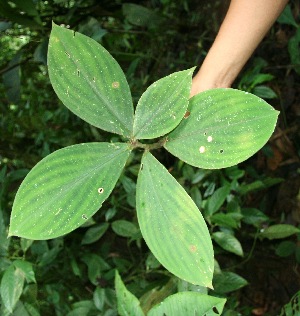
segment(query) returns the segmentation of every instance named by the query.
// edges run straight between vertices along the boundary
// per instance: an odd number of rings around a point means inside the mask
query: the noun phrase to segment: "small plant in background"
[[[130,90],[124,74],[118,64],[102,46],[86,36],[53,24],[48,51],[48,67],[51,82],[56,93],[65,105],[75,114],[95,127],[120,135],[118,142],[84,143],[67,147],[51,154],[38,163],[29,173],[18,190],[11,215],[9,234],[33,240],[41,240],[55,238],[66,234],[87,222],[98,210],[113,190],[133,150],[143,150],[136,188],[136,208],[141,233],[152,253],[165,268],[178,277],[190,283],[211,288],[214,269],[213,247],[209,231],[199,209],[183,188],[151,152],[162,147],[186,163],[198,168],[217,169],[232,166],[250,157],[265,144],[274,130],[278,113],[263,100],[247,92],[231,89],[213,89],[189,98],[193,69],[176,72],[153,83],[140,98],[134,113]],[[169,297],[161,304],[151,308],[147,315],[174,314],[173,310],[204,313],[210,315],[221,314],[226,300],[199,293],[185,291]],[[239,219],[235,215],[215,214],[229,194],[230,186],[226,185],[217,190],[206,203],[203,214],[207,221],[216,224],[224,222],[235,226]],[[117,272],[115,280],[119,315],[143,315],[139,302],[124,286]],[[11,312],[21,294],[24,281],[35,281],[23,271],[31,271],[30,267],[24,267],[16,263],[14,268],[6,270],[7,276],[17,281],[21,270],[23,281],[18,283],[21,290],[15,293],[5,307]],[[243,256],[242,249],[234,245],[237,241],[231,233],[221,231],[213,233],[212,238],[224,249]],[[5,286],[1,286],[2,299],[5,295]]]
[[[278,22],[282,24],[286,24],[294,27],[295,34],[289,39],[288,44],[288,50],[291,63],[291,65],[298,75],[300,74],[300,54],[299,50],[300,44],[300,26],[298,22],[295,19],[292,12],[291,7],[290,5],[287,5],[285,9],[278,19]]]

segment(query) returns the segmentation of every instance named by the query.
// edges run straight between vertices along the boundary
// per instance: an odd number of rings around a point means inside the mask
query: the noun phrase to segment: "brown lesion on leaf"
[[[186,111],[185,116],[184,114],[184,119],[187,119],[190,115],[190,111]]]
[[[197,251],[197,247],[194,245],[190,245],[189,250],[190,248],[190,251],[194,253],[195,252]]]

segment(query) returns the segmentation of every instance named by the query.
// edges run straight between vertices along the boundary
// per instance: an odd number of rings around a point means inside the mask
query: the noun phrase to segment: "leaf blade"
[[[168,151],[182,160],[196,167],[208,169],[224,168],[234,165],[247,159],[257,151],[265,144],[275,128],[278,112],[264,101],[255,96],[245,92],[233,89],[227,89],[219,88],[205,91],[195,96],[190,100],[189,117],[181,122],[177,128],[168,135],[168,139],[164,146]]]
[[[105,222],[98,225],[92,227],[88,229],[83,237],[81,244],[84,245],[93,243],[99,240],[105,233],[109,227],[109,224]]]
[[[127,138],[131,136],[133,121],[133,108],[130,90],[123,71],[113,57],[99,44],[92,39],[86,36],[53,24],[49,42],[48,57],[48,65],[50,81],[56,93],[63,103],[67,107],[75,114],[84,120],[93,125],[107,131],[123,135]]]
[[[7,309],[9,311],[12,313],[14,308],[16,305],[22,293],[25,278],[23,273],[22,273],[20,269],[16,268],[12,265],[4,272],[1,282],[0,289],[0,290],[3,303]]]
[[[194,68],[187,70],[176,72],[157,81],[152,84],[148,88],[143,94],[138,102],[134,119],[133,134],[136,139],[152,139],[166,134],[175,128],[182,119],[186,111],[188,104],[188,100],[190,92],[191,83],[191,79]]]
[[[294,234],[300,233],[300,229],[292,225],[286,224],[277,224],[268,227],[261,232],[259,233],[259,237],[263,238],[267,238],[271,240],[274,239],[279,239],[288,237]]]
[[[215,297],[195,292],[179,292],[168,297],[161,303],[155,306],[149,311],[148,316],[178,315],[203,315],[210,316],[221,315],[226,301],[226,299],[222,298]]]
[[[184,190],[168,172],[150,153],[146,153],[142,159],[142,163],[138,178],[137,187],[137,212],[140,229],[145,240],[150,249],[157,259],[171,272],[177,276],[191,283],[211,287],[211,283],[214,263],[213,258],[213,250],[208,230],[205,222],[198,208]]]
[[[239,256],[243,257],[243,250],[241,245],[237,238],[236,238],[232,235],[228,233],[222,232],[216,232],[212,234],[212,236],[213,240],[222,248],[226,250]]]
[[[117,181],[129,155],[130,151],[126,143],[87,143],[70,146],[59,150],[46,157],[33,168],[22,183],[16,195],[11,216],[9,235],[15,235],[30,239],[45,239],[54,238],[65,234],[80,226],[100,208],[104,200],[109,196]]]
[[[116,269],[115,280],[115,286],[117,298],[118,308],[118,312],[120,316],[144,316],[144,314],[140,306],[140,302],[139,301],[132,293],[127,290],[117,270]]]
[[[239,289],[247,285],[248,283],[246,279],[235,273],[225,271],[227,272],[224,272],[218,273],[214,275],[213,283],[216,293],[228,293]]]

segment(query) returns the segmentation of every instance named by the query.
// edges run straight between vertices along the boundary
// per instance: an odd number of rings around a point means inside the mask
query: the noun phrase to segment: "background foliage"
[[[225,1],[158,0],[130,2],[120,1],[74,1],[68,0],[36,1],[0,0],[0,49],[0,72],[2,79],[0,85],[1,128],[0,141],[0,239],[1,315],[7,315],[14,308],[14,315],[117,315],[114,286],[115,270],[118,269],[127,288],[140,299],[144,311],[171,294],[185,290],[202,292],[206,290],[173,277],[163,269],[144,244],[137,223],[135,207],[135,183],[141,153],[132,154],[126,170],[122,175],[113,193],[93,219],[67,236],[46,241],[32,241],[16,238],[7,239],[8,220],[16,191],[28,171],[45,156],[57,149],[81,142],[120,140],[117,136],[96,129],[78,118],[61,104],[50,85],[46,63],[46,57],[51,21],[77,30],[100,42],[116,59],[124,70],[132,92],[135,105],[144,90],[153,82],[166,75],[201,64],[213,40],[226,9]],[[158,157],[192,197],[206,219],[213,239],[216,256],[213,296],[228,297],[224,315],[276,315],[299,288],[300,249],[295,227],[300,224],[299,161],[299,41],[299,1],[292,1],[235,82],[235,87],[259,95],[281,112],[278,126],[270,142],[255,156],[239,166],[215,171],[194,168],[175,159],[164,150],[158,152]]]

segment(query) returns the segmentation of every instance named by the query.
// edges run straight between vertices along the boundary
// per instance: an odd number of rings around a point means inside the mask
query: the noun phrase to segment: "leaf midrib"
[[[74,64],[77,68],[78,69],[80,69],[80,74],[83,74],[83,76],[86,81],[100,100],[103,101],[104,104],[112,116],[116,117],[121,124],[125,129],[126,132],[128,132],[129,136],[131,131],[126,127],[125,122],[120,118],[122,118],[121,114],[119,117],[119,113],[114,110],[114,106],[111,106],[111,103],[98,91],[96,87],[89,78],[90,78],[85,70],[85,68],[81,69],[81,66],[79,67],[74,58],[71,54],[69,55],[72,56],[69,58]],[[63,41],[60,38],[60,41],[65,51],[69,51],[69,50]]]

